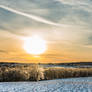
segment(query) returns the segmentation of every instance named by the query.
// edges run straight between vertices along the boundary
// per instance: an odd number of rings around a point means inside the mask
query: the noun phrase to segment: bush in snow
[[[30,78],[29,79],[30,81],[34,81],[43,80],[44,78],[44,71],[42,67],[41,69],[38,65],[34,65],[32,68],[32,70],[31,68],[29,74],[30,72]]]

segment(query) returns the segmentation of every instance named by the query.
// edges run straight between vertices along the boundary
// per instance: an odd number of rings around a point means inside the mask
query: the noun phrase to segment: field
[[[63,65],[63,67],[60,65],[50,65],[52,64],[47,65],[43,65],[33,64],[29,65],[23,64],[12,64],[8,63],[10,64],[0,64],[0,92],[92,92],[92,67],[79,67],[75,67],[72,65],[71,67],[67,65],[68,66]]]
[[[45,81],[31,82],[6,82],[2,83],[1,81],[0,86],[0,92],[92,92],[92,77],[87,77],[85,78],[76,78],[64,79],[50,80]]]
[[[8,65],[1,65],[0,70],[0,82],[7,82],[22,81],[34,81],[49,80],[56,79],[69,78],[84,77],[92,77],[92,67],[86,68],[88,67],[84,68],[78,67],[79,68],[71,67],[65,67],[55,66],[55,65],[50,67],[50,64],[49,67],[45,67],[37,64],[29,65],[23,65],[19,64],[18,66],[13,66],[10,64],[11,65],[6,66]]]

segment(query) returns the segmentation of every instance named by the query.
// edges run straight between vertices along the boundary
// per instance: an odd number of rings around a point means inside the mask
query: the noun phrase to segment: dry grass
[[[54,67],[46,68],[42,68],[37,65],[31,65],[33,66],[22,67],[24,66],[20,67],[11,67],[13,68],[9,67],[1,67],[0,70],[0,80],[1,82],[10,81],[31,81],[46,80],[55,79],[66,78],[81,77],[88,77],[92,76],[92,68],[70,68]]]
[[[59,67],[55,68],[56,67],[52,68],[49,68],[45,70],[45,77],[46,75],[45,79],[49,80],[50,79],[54,79],[63,78],[67,78],[80,77],[88,77],[92,76],[92,68],[57,68]]]

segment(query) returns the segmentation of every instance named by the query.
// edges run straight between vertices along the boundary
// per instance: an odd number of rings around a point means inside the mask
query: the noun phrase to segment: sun
[[[34,36],[33,36],[29,38],[27,38],[24,42],[24,49],[27,53],[35,55],[37,55],[41,54],[45,52],[47,48],[46,45],[46,41],[44,40],[40,37],[36,35]]]

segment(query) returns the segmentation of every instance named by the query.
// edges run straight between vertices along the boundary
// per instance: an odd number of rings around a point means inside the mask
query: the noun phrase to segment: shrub
[[[29,79],[29,73],[28,75],[27,71],[16,69],[10,69],[10,70],[3,72],[3,81],[25,81]]]
[[[3,81],[2,71],[0,67],[0,82]]]
[[[0,67],[0,80],[1,82],[6,81],[37,81],[46,79],[47,80],[53,79],[64,78],[80,77],[88,77],[92,76],[92,68],[68,68],[56,67],[42,68],[37,65],[30,65],[32,66],[22,67],[24,66],[20,67]]]
[[[30,72],[30,76],[29,80],[32,81],[36,81],[44,79],[44,72],[43,68],[39,68],[39,66],[38,65],[34,65],[30,70],[29,74]]]
[[[57,68],[53,67],[55,68],[49,68],[45,69],[45,76],[44,74],[45,78],[45,79],[49,80],[50,79],[65,78],[69,78],[76,77],[87,77],[92,76],[92,69],[84,68]]]

